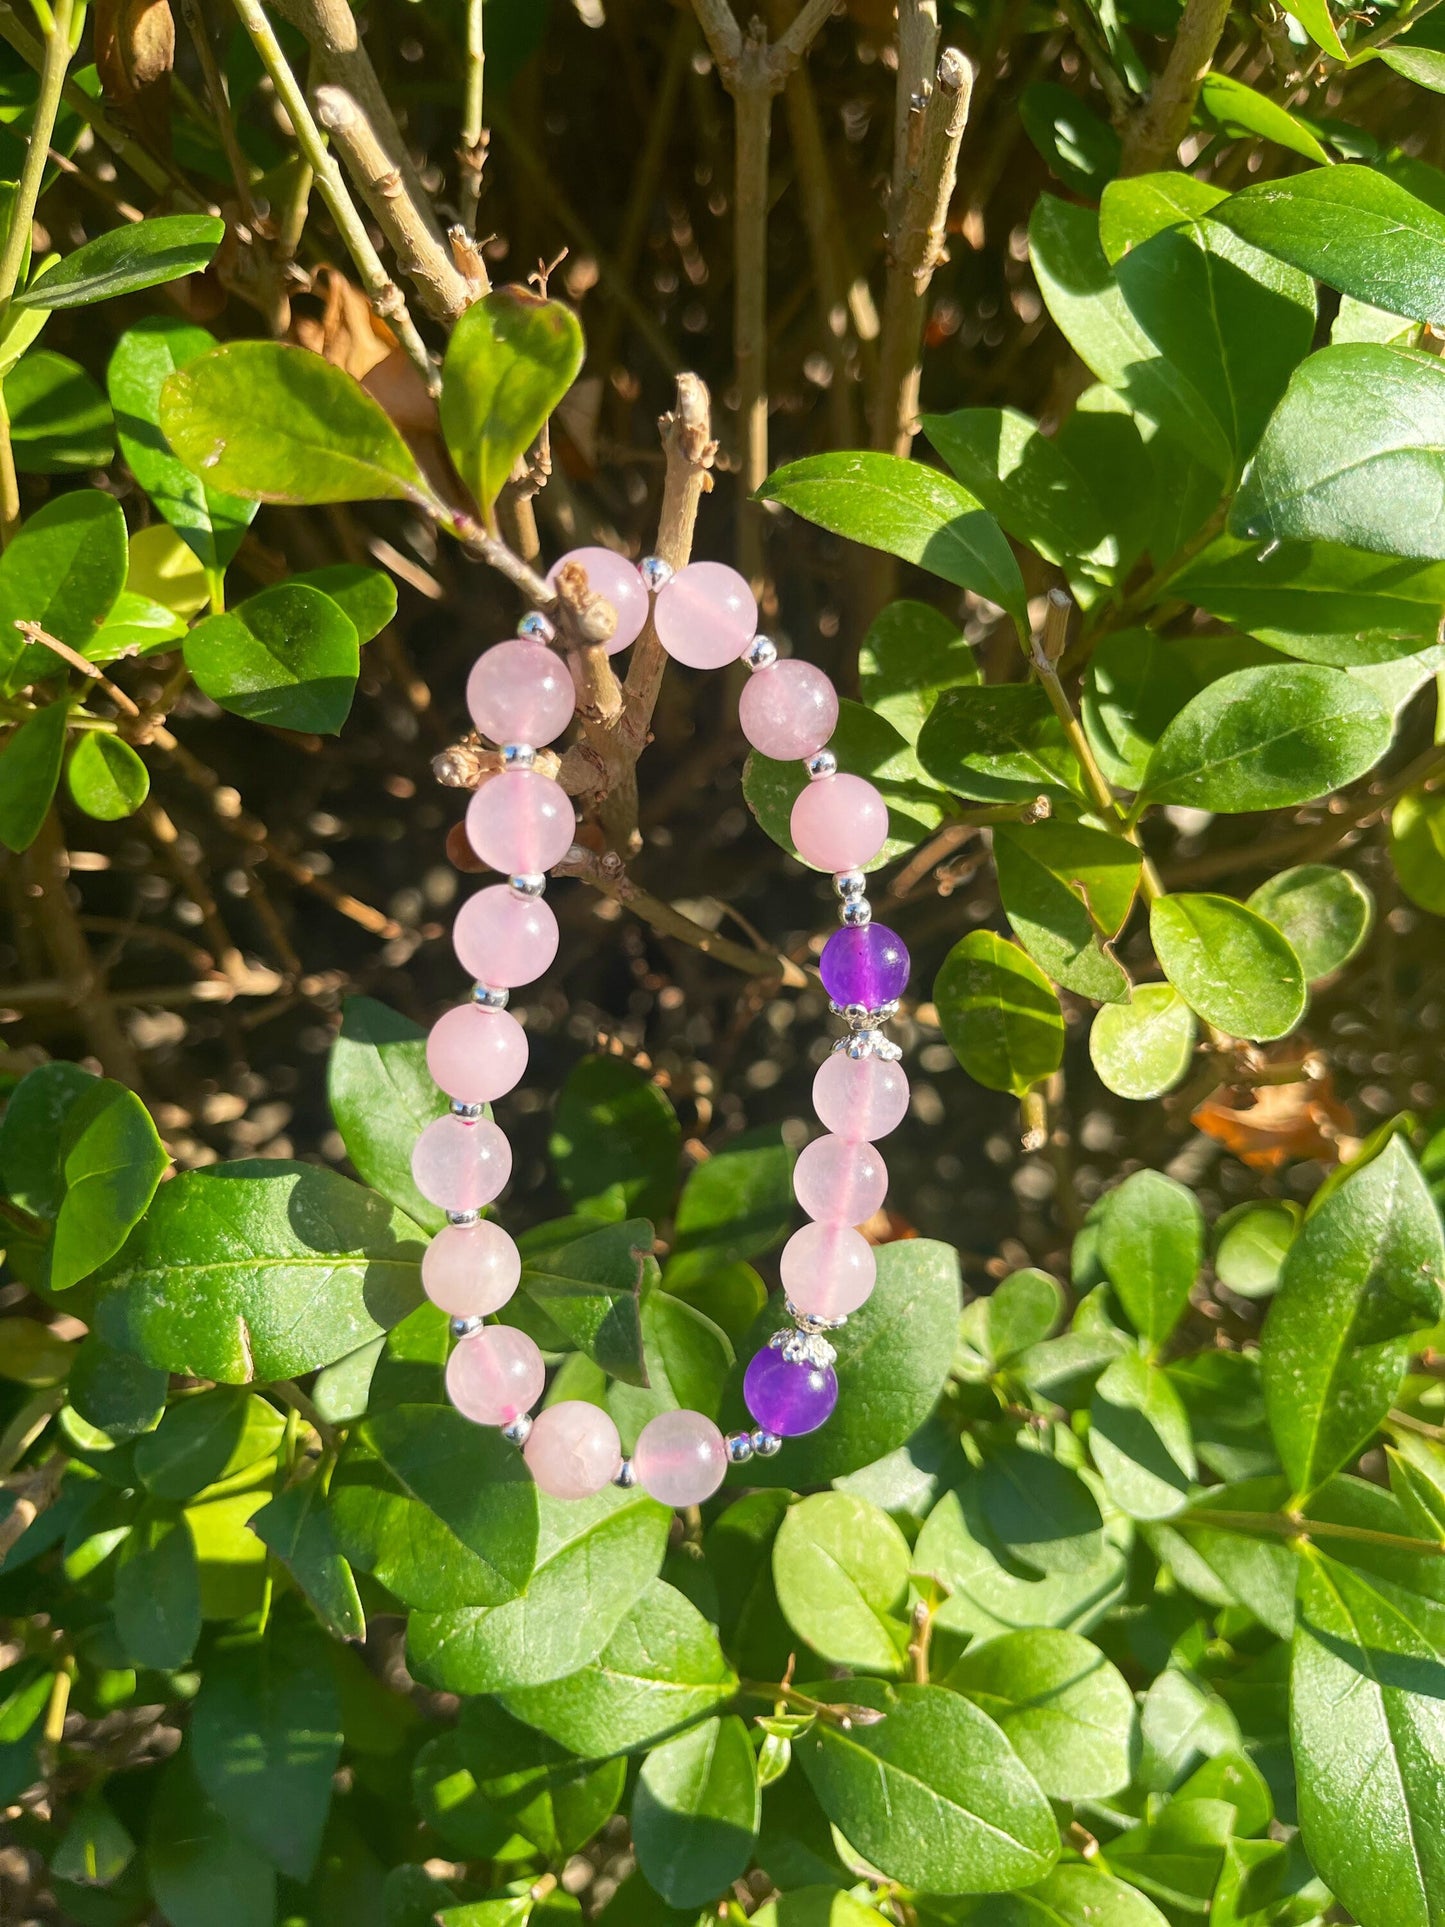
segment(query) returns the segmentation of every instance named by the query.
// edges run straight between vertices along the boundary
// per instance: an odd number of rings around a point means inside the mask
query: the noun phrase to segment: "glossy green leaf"
[[[581,327],[571,309],[516,285],[491,291],[467,308],[452,331],[444,363],[439,407],[442,431],[452,460],[490,527],[495,503],[517,462],[532,444],[580,371],[584,350]]]
[[[1024,1891],[1001,1897],[951,1903],[945,1917],[929,1912],[920,1918],[929,1927],[937,1920],[940,1927],[1104,1927],[1165,1927],[1166,1918],[1144,1893],[1099,1868],[1076,1863],[1059,1864],[1042,1882]]]
[[[39,645],[27,644],[15,628],[16,621],[33,622],[62,642],[84,654],[113,608],[126,581],[127,547],[125,520],[119,502],[100,490],[82,489],[56,497],[30,516],[0,557],[0,676],[8,690],[59,673],[56,659]]]
[[[142,1508],[120,1552],[112,1603],[116,1633],[124,1653],[133,1664],[162,1671],[178,1669],[191,1658],[201,1631],[201,1595],[195,1547],[185,1519],[175,1509],[152,1504]]]
[[[284,1490],[248,1520],[248,1526],[276,1556],[322,1620],[333,1631],[343,1638],[363,1638],[366,1631],[365,1615],[351,1567],[340,1552],[320,1478],[313,1476]]]
[[[1010,1558],[1032,1574],[1085,1573],[1096,1567],[1104,1555],[1103,1520],[1095,1495],[1072,1468],[1045,1450],[1020,1441],[989,1455],[980,1471],[976,1489],[983,1517],[996,1542],[1008,1548]]]
[[[1282,931],[1299,958],[1308,982],[1315,983],[1341,968],[1357,954],[1369,934],[1375,912],[1371,891],[1353,872],[1321,864],[1305,864],[1280,873],[1254,891],[1247,903]]]
[[[510,1832],[520,1833],[553,1862],[563,1860],[583,1846],[615,1812],[624,1788],[626,1767],[621,1759],[597,1765],[581,1764],[544,1735],[519,1723],[493,1701],[473,1700],[464,1708],[455,1735],[455,1756],[485,1802]]]
[[[1395,872],[1406,895],[1421,908],[1438,915],[1445,915],[1445,794],[1423,789],[1407,790],[1395,804],[1390,817],[1390,853]],[[3,791],[4,762],[0,762],[0,791]]]
[[[1126,1352],[1107,1367],[1097,1382],[1090,1407],[1090,1450],[1110,1499],[1132,1518],[1154,1520],[1171,1517],[1185,1507],[1198,1470],[1187,1415],[1177,1392],[1160,1369],[1135,1352]]]
[[[355,995],[343,1001],[341,1026],[328,1061],[326,1097],[350,1159],[364,1181],[428,1230],[440,1229],[446,1215],[417,1191],[410,1169],[411,1153],[423,1128],[447,1110],[447,1100],[431,1080],[426,1065],[424,1029],[375,999]]]
[[[1216,1224],[1215,1270],[1222,1283],[1241,1296],[1258,1299],[1272,1294],[1280,1281],[1284,1260],[1298,1230],[1301,1217],[1300,1208],[1289,1201],[1246,1203],[1225,1214]]]
[[[844,1492],[819,1493],[801,1501],[785,1515],[773,1547],[773,1572],[778,1601],[794,1633],[807,1647],[834,1665],[888,1674],[901,1672],[909,1634],[906,1609],[910,1559],[908,1544],[898,1526],[878,1507]]]
[[[285,1422],[280,1411],[261,1397],[229,1388],[217,1388],[180,1399],[168,1407],[159,1427],[137,1443],[134,1464],[142,1482],[154,1498],[182,1501],[273,1456],[283,1437]]]
[[[1206,73],[1198,99],[1203,111],[1229,134],[1260,137],[1313,161],[1326,164],[1330,158],[1316,137],[1302,121],[1268,97],[1228,74]]]
[[[677,1190],[681,1130],[673,1107],[657,1084],[634,1066],[614,1056],[584,1057],[570,1072],[558,1100],[550,1146],[553,1165],[575,1209],[586,1215],[621,1219],[633,1213],[658,1219],[669,1211]]]
[[[1193,1012],[1171,984],[1153,983],[1134,986],[1126,1002],[1100,1007],[1090,1029],[1089,1046],[1092,1064],[1104,1086],[1118,1096],[1139,1101],[1156,1097],[1175,1087],[1186,1074],[1194,1052],[1197,1028]]]
[[[1408,1361],[1412,1334],[1439,1321],[1445,1250],[1438,1215],[1418,1166],[1399,1137],[1392,1137],[1376,1157],[1344,1178],[1312,1211],[1290,1249],[1262,1339],[1263,1380],[1270,1423],[1286,1471],[1300,1496],[1312,1491],[1364,1447],[1398,1392]]]
[[[1069,88],[1050,82],[1034,82],[1024,89],[1017,108],[1025,130],[1054,175],[1068,187],[1090,199],[1097,199],[1106,182],[1117,172],[1122,145],[1114,128]]]
[[[190,631],[185,642],[186,663],[201,690],[224,708],[251,721],[291,730],[338,734],[349,713],[360,667],[357,630],[338,604],[319,590],[288,581],[257,593],[231,611],[207,617]]]
[[[757,1771],[746,1725],[736,1715],[709,1720],[655,1749],[643,1764],[632,1808],[632,1837],[640,1868],[649,1885],[672,1906],[698,1906],[723,1894],[750,1862],[761,1816]]]
[[[44,350],[33,350],[4,375],[3,390],[16,468],[26,474],[60,474],[101,467],[112,459],[115,447],[115,428],[107,401],[86,372],[69,358]]]
[[[357,381],[319,355],[278,343],[255,340],[231,343],[191,361],[163,383],[159,415],[160,430],[181,461],[212,485],[248,499],[296,504],[378,499],[429,501],[427,486],[407,445],[383,411]]]
[[[8,736],[0,752],[0,843],[16,854],[28,849],[39,834],[59,782],[66,737],[68,706],[63,699],[40,706]]]
[[[286,1378],[337,1360],[397,1322],[420,1301],[420,1236],[415,1225],[376,1195],[325,1169],[275,1159],[213,1166],[182,1174],[162,1188],[125,1246],[99,1277],[95,1325],[103,1339],[162,1368],[230,1384]]]
[[[120,737],[98,731],[80,732],[66,769],[67,783],[73,800],[88,816],[101,821],[118,821],[136,812],[149,793],[150,781],[146,766],[134,749]]]
[[[1109,781],[1128,789],[1141,789],[1153,750],[1178,713],[1202,691],[1227,674],[1277,660],[1268,649],[1242,637],[1161,638],[1146,630],[1123,630],[1104,638],[1091,657],[1081,698],[1082,722],[1097,760]]]
[[[781,1244],[792,1226],[792,1154],[775,1129],[760,1129],[724,1145],[690,1172],[677,1207],[667,1281],[670,1291],[694,1284],[719,1267],[761,1255]]]
[[[173,1927],[274,1927],[276,1916],[276,1874],[271,1862],[236,1834],[202,1792],[194,1776],[192,1756],[185,1751],[162,1769],[146,1845],[147,1872],[156,1901]]]
[[[133,655],[143,655],[160,651],[186,634],[186,622],[171,610],[147,597],[127,589],[122,591],[109,616],[87,647],[87,660],[103,664]]]
[[[1060,567],[1083,561],[1104,569],[1112,558],[1107,523],[1088,482],[1051,438],[1045,437],[1028,417],[1009,409],[972,408],[945,415],[925,415],[921,421],[925,435],[958,479],[999,521],[1008,533]]]
[[[224,221],[206,215],[172,215],[149,218],[105,233],[65,256],[53,269],[13,298],[14,307],[34,306],[52,311],[86,306],[198,273],[207,266],[225,234]]]
[[[982,677],[973,651],[955,621],[929,604],[900,598],[886,605],[875,618],[859,650],[859,680],[862,702],[884,719],[910,744],[916,744],[921,728],[941,694],[948,689],[978,683]]]
[[[775,501],[835,534],[894,555],[960,587],[970,589],[1008,611],[1020,625],[1027,625],[1023,584],[1014,557],[998,524],[966,488],[922,464],[888,454],[856,452],[808,457],[776,471],[759,492],[762,499]]]
[[[919,760],[928,774],[957,794],[986,801],[1028,799],[1044,791],[1071,791],[1079,783],[1078,764],[1044,691],[1035,684],[1007,684],[984,687],[966,687],[944,692],[924,726],[918,740]]]
[[[1334,21],[1328,0],[1290,0],[1284,11],[1300,23],[1312,40],[1333,58],[1343,59],[1346,52]]]
[[[659,1287],[645,1292],[640,1309],[647,1388],[615,1383],[607,1387],[606,1404],[618,1427],[625,1451],[631,1450],[644,1426],[660,1412],[679,1409],[699,1412],[715,1418],[735,1356],[726,1333],[704,1311]]]
[[[398,597],[395,582],[384,571],[358,564],[338,563],[306,571],[288,578],[293,585],[312,588],[328,596],[352,622],[361,644],[373,640],[395,618]]]
[[[118,1251],[146,1209],[169,1162],[148,1112],[133,1092],[109,1080],[96,1080],[68,1113],[61,1142],[62,1171],[66,1189],[55,1226],[49,1277],[50,1289],[63,1290],[98,1269]]]
[[[1170,981],[1202,1019],[1236,1036],[1266,1040],[1287,1035],[1303,1014],[1306,998],[1303,968],[1282,933],[1246,905],[1218,895],[1174,893],[1156,900],[1151,909],[1151,930],[1156,956]]]
[[[1201,1209],[1191,1190],[1160,1172],[1145,1170],[1134,1173],[1105,1198],[1099,1220],[1098,1256],[1131,1323],[1152,1349],[1157,1349],[1171,1333],[1184,1311],[1203,1257],[1204,1223]]]
[[[1022,950],[993,932],[975,930],[955,944],[942,965],[934,986],[934,999],[946,1040],[965,1069],[981,1084],[1020,1096],[1060,1066],[1065,1028],[1057,996],[1040,970]]]
[[[1066,1301],[1061,1285],[1049,1274],[1033,1268],[1009,1273],[986,1299],[979,1301],[984,1313],[984,1326],[989,1358],[994,1365],[1004,1365],[1032,1346],[1047,1339],[1063,1317]]]
[[[640,1303],[644,1282],[656,1276],[653,1227],[646,1219],[630,1219],[542,1249],[524,1251],[522,1290],[561,1342],[554,1341],[553,1348],[569,1347],[582,1352],[610,1376],[632,1385],[645,1386]],[[514,1299],[520,1323],[527,1320]]]
[[[1135,1713],[1133,1694],[1121,1674],[1094,1645],[1073,1632],[1035,1628],[973,1644],[947,1675],[944,1684],[972,1700],[997,1724],[1049,1798],[1072,1801],[1105,1797],[1126,1787],[1131,1776],[1131,1745]]]
[[[78,1346],[66,1388],[71,1407],[87,1422],[119,1443],[153,1429],[166,1406],[167,1375],[123,1352],[114,1351],[91,1333]]]
[[[27,1211],[52,1221],[59,1211],[65,1188],[60,1152],[63,1125],[68,1114],[95,1082],[93,1074],[70,1062],[59,1060],[40,1065],[26,1074],[11,1090],[0,1125],[0,1186],[7,1197]]]
[[[1018,940],[1054,981],[1098,1002],[1119,1002],[1128,997],[1129,982],[1122,968],[1103,944],[1118,934],[1129,913],[1138,884],[1141,860],[1137,847],[1118,834],[1062,819],[1049,819],[1033,825],[1000,825],[994,833],[994,854],[1002,905]]]

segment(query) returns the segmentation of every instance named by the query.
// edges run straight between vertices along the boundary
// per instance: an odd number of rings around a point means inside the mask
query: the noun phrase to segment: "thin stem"
[[[210,609],[213,614],[223,614],[226,606],[225,597],[225,573],[223,568],[207,565],[205,569],[205,573]]]
[[[14,457],[10,419],[2,388],[0,386],[0,546],[7,546],[18,529],[21,521],[21,508],[18,479]]]
[[[1230,0],[1187,0],[1165,68],[1155,81],[1149,96],[1125,132],[1120,172],[1124,175],[1138,175],[1171,164],[1189,126],[1202,82],[1209,69],[1229,15]]]
[[[1201,1507],[1185,1513],[1185,1519],[1198,1525],[1212,1525],[1241,1534],[1284,1538],[1290,1540],[1334,1539],[1423,1555],[1437,1556],[1445,1554],[1445,1541],[1434,1541],[1362,1527],[1317,1520],[1287,1512],[1273,1514],[1216,1510],[1211,1507]]]
[[[53,17],[46,31],[38,97],[7,234],[0,252],[0,324],[4,319],[15,294],[32,231],[32,226],[71,54],[70,36],[73,14],[73,0],[56,0]]]
[[[469,235],[474,235],[485,155],[484,104],[484,79],[485,57],[483,12],[484,0],[468,0],[465,99],[462,130],[460,212],[461,223]]]

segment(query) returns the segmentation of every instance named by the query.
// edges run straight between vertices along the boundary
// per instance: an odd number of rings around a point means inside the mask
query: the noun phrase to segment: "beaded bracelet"
[[[550,579],[570,564],[618,614],[609,654],[637,639],[651,611],[659,643],[678,662],[705,670],[744,660],[752,673],[740,699],[740,723],[749,744],[771,759],[804,761],[809,779],[791,810],[792,838],[804,863],[832,874],[842,927],[830,937],[819,960],[823,985],[848,1030],[816,1073],[812,1100],[826,1134],[811,1140],[795,1161],[794,1196],[810,1221],[790,1237],[779,1262],[791,1322],[747,1366],[743,1393],[755,1427],[726,1434],[704,1413],[671,1409],[649,1420],[626,1459],[612,1417],[588,1401],[558,1401],[533,1414],[546,1384],[544,1356],[532,1338],[512,1325],[483,1322],[509,1301],[521,1280],[521,1256],[511,1236],[481,1213],[505,1188],[513,1163],[508,1140],[483,1108],[517,1086],[529,1057],[525,1032],[506,1008],[510,991],[543,975],[557,954],[559,927],[543,896],[547,872],[569,854],[576,826],[572,804],[558,783],[534,766],[537,749],[561,736],[574,716],[575,694],[567,663],[550,646],[554,626],[537,611],[522,618],[517,637],[486,650],[470,674],[466,700],[479,733],[499,748],[503,767],[479,787],[467,808],[467,835],[480,860],[509,880],[483,888],[462,905],[452,932],[457,956],[476,981],[472,1000],[444,1014],[428,1036],[427,1066],[452,1108],[422,1131],[411,1159],[416,1185],[449,1218],[422,1259],[423,1288],[450,1318],[456,1341],[445,1370],[447,1395],[465,1417],[500,1429],[521,1449],[540,1489],[557,1499],[587,1498],[611,1484],[640,1487],[671,1507],[698,1504],[718,1490],[730,1464],[777,1453],[784,1438],[813,1432],[829,1418],[839,1394],[829,1338],[869,1296],[877,1279],[873,1249],[856,1227],[882,1207],[888,1175],[874,1142],[900,1125],[910,1097],[898,1047],[882,1034],[909,976],[908,952],[896,934],[872,922],[863,871],[885,844],[889,818],[879,790],[864,778],[840,773],[827,744],[839,719],[837,691],[821,669],[779,654],[757,630],[757,604],[744,578],[725,565],[695,561],[675,573],[657,557],[636,568],[608,550],[584,547],[561,559]]]

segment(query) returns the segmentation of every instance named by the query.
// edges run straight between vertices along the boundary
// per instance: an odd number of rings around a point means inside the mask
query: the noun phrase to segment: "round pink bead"
[[[439,1088],[456,1101],[467,1104],[488,1103],[512,1090],[524,1074],[529,1057],[525,1031],[509,1011],[487,1009],[473,1002],[450,1009],[431,1029],[426,1048],[428,1070]]]
[[[422,1285],[430,1301],[452,1318],[484,1317],[499,1310],[515,1294],[521,1275],[521,1257],[515,1242],[500,1226],[488,1219],[469,1225],[447,1225],[438,1232],[423,1254],[421,1269]]]
[[[814,1220],[851,1225],[863,1223],[882,1206],[887,1190],[887,1167],[874,1145],[868,1142],[850,1142],[831,1134],[812,1140],[799,1155],[793,1171],[794,1191],[801,1208]]]
[[[757,603],[745,579],[730,567],[710,561],[686,564],[658,593],[655,610],[656,633],[667,653],[681,664],[701,669],[721,668],[739,659],[757,631]]]
[[[458,1342],[449,1356],[445,1370],[446,1393],[453,1404],[464,1416],[481,1425],[506,1426],[531,1409],[541,1396],[545,1383],[545,1364],[535,1341],[519,1330],[499,1324]]]
[[[542,642],[520,638],[501,642],[483,653],[472,669],[467,686],[468,707],[478,731],[495,744],[522,744],[539,747],[550,743],[566,729],[575,711],[575,689],[566,662]]]
[[[453,944],[461,964],[478,981],[492,988],[511,989],[534,981],[548,970],[557,954],[559,935],[556,917],[544,900],[520,896],[505,884],[495,884],[478,891],[461,907],[453,926]]]
[[[572,845],[576,828],[575,808],[556,781],[536,770],[515,769],[501,772],[485,781],[473,795],[467,811],[467,833],[474,851],[486,865],[507,875],[544,873],[557,864]]]
[[[716,1425],[702,1414],[684,1409],[662,1412],[647,1423],[639,1435],[633,1457],[638,1482],[650,1496],[671,1507],[682,1507],[700,1504],[720,1488],[729,1463],[724,1438]]]
[[[562,1401],[538,1413],[523,1451],[538,1487],[553,1498],[570,1500],[589,1497],[604,1490],[616,1476],[621,1464],[620,1441],[616,1426],[605,1411],[584,1401]]]
[[[587,546],[569,552],[554,565],[547,577],[549,585],[555,587],[560,570],[567,565],[578,565],[585,571],[589,589],[607,600],[616,612],[616,629],[605,647],[609,655],[617,653],[634,642],[646,623],[648,612],[648,595],[637,568],[624,557],[603,547]]]
[[[863,868],[877,856],[887,839],[889,825],[887,807],[874,784],[856,775],[842,773],[808,782],[795,801],[790,819],[791,835],[800,858],[811,867],[832,874]]]
[[[748,742],[764,755],[777,760],[807,759],[826,744],[838,723],[839,701],[831,679],[814,665],[794,660],[783,660],[752,674],[739,699],[739,723]]]
[[[422,1131],[413,1150],[411,1164],[413,1179],[424,1197],[447,1211],[480,1210],[493,1201],[506,1185],[512,1170],[512,1151],[506,1136],[494,1123],[487,1119],[464,1120],[448,1114],[432,1122]]]
[[[824,1128],[850,1144],[878,1140],[896,1129],[907,1114],[910,1084],[900,1064],[873,1055],[853,1060],[844,1052],[833,1052],[818,1069],[814,1080],[812,1094],[815,1111]]]
[[[829,1319],[843,1318],[859,1308],[869,1297],[876,1281],[876,1262],[872,1248],[856,1229],[838,1223],[811,1223],[800,1228],[785,1245],[780,1258],[781,1279],[787,1296],[798,1309]]]

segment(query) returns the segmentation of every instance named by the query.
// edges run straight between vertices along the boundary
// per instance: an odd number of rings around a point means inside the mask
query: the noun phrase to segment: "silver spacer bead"
[[[448,1210],[445,1215],[450,1225],[466,1226],[478,1223],[482,1215],[480,1210],[455,1211]]]
[[[854,928],[866,927],[871,921],[872,909],[866,897],[860,897],[844,902],[839,908],[839,922],[847,927]]]
[[[847,1315],[834,1319],[802,1310],[790,1299],[785,1299],[786,1310],[800,1331],[811,1335],[841,1329],[847,1322]]]
[[[496,1011],[506,1010],[509,1000],[509,990],[493,987],[479,982],[474,985],[472,995],[474,1003],[481,1008]]]
[[[783,1440],[780,1436],[765,1430],[759,1429],[750,1434],[753,1451],[757,1456],[768,1458],[775,1456],[780,1451]]]
[[[530,898],[539,898],[544,894],[547,880],[545,874],[535,873],[523,873],[510,876],[508,880],[510,889],[519,896]]]
[[[734,1464],[744,1464],[753,1457],[754,1451],[752,1434],[747,1431],[738,1431],[726,1435],[725,1443],[729,1460]]]
[[[851,870],[834,874],[832,879],[835,894],[845,903],[863,898],[866,892],[867,879],[864,873],[858,870]]]
[[[760,634],[755,637],[743,654],[742,660],[750,671],[756,672],[774,666],[778,660],[778,650],[773,641],[765,635]]]
[[[810,780],[819,780],[834,776],[838,768],[836,756],[829,750],[822,749],[806,760],[805,767]]]
[[[638,565],[638,570],[649,593],[656,595],[673,577],[676,571],[665,559],[657,555],[648,555]]]
[[[524,1413],[501,1429],[502,1435],[507,1441],[520,1449],[526,1444],[533,1428],[533,1420],[530,1414]]]
[[[776,1350],[791,1364],[801,1364],[820,1370],[827,1369],[834,1364],[837,1354],[835,1348],[816,1332],[784,1328],[773,1334],[769,1341],[769,1348]]]
[[[452,1338],[459,1340],[469,1338],[485,1328],[485,1319],[479,1316],[470,1316],[466,1317],[454,1317],[449,1320],[449,1328]]]
[[[556,631],[555,626],[547,616],[539,611],[533,610],[523,616],[517,626],[517,634],[521,637],[540,641],[549,644],[555,639]]]
[[[624,1457],[621,1461],[619,1468],[612,1481],[613,1486],[626,1490],[634,1489],[638,1482],[633,1460],[629,1457]]]
[[[475,1121],[483,1117],[485,1106],[480,1103],[466,1103],[459,1100],[453,1100],[450,1106],[451,1114],[458,1119],[468,1122]]]
[[[535,766],[537,751],[532,745],[514,743],[501,745],[500,754],[505,768],[531,769]]]

